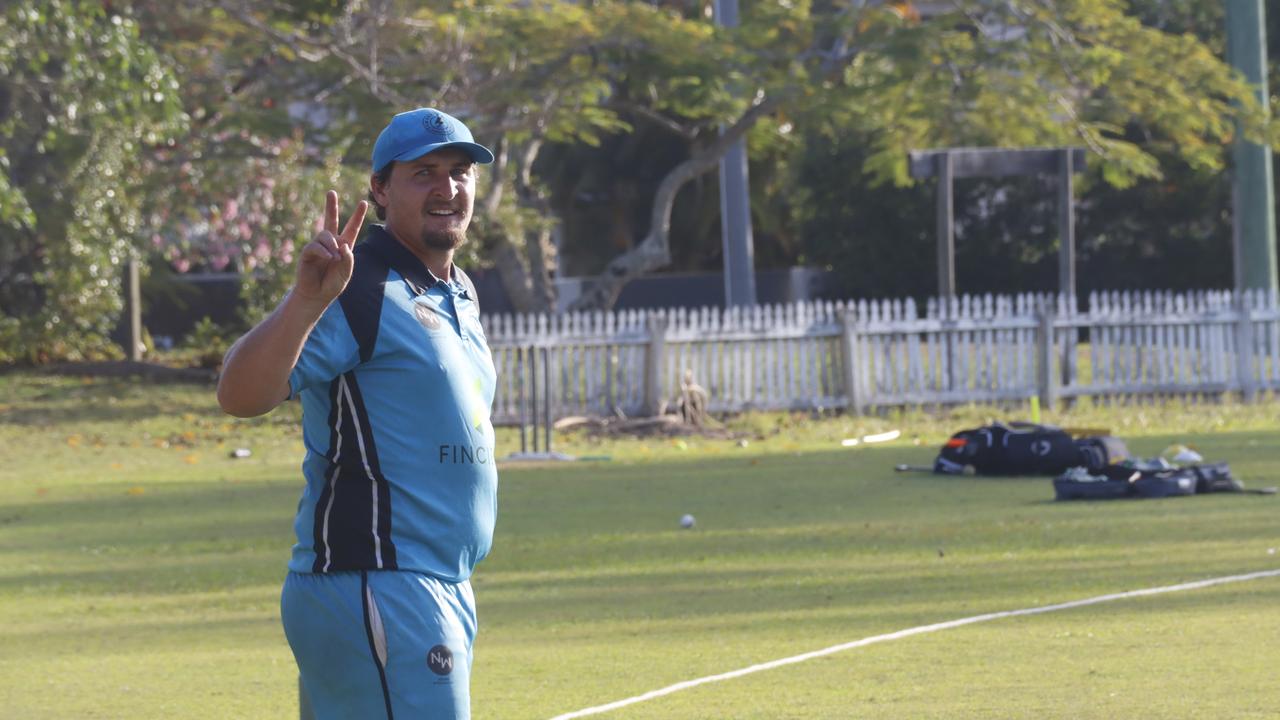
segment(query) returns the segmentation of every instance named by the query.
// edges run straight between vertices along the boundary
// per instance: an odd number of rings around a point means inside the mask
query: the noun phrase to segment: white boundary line
[[[917,627],[865,638],[720,674],[677,683],[664,688],[610,703],[558,715],[550,720],[569,720],[603,713],[675,693],[701,685],[735,678],[813,659],[872,644],[1009,617],[1033,615],[1087,606],[1117,600],[1190,590],[1237,582],[1280,576],[1280,569],[1220,577],[1174,585],[1123,592],[1045,606],[990,613]]]

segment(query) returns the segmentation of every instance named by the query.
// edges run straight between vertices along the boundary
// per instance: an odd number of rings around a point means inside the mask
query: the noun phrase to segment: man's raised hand
[[[352,250],[364,220],[368,207],[368,201],[360,201],[339,235],[338,194],[331,189],[326,195],[324,226],[303,249],[299,258],[294,292],[302,299],[326,306],[341,293],[352,275],[354,264]]]

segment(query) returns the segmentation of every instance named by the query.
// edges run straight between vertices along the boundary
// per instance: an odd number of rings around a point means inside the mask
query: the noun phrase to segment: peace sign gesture
[[[352,250],[369,206],[367,201],[360,201],[339,235],[338,193],[330,189],[326,194],[324,226],[302,250],[299,258],[294,292],[302,298],[326,306],[343,291],[353,272],[354,262]]]

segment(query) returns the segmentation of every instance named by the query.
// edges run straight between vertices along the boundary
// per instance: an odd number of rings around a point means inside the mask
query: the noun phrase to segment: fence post
[[[549,454],[553,453],[552,444],[552,400],[553,402],[551,379],[551,353],[549,347],[542,347],[543,396],[543,426],[544,438],[543,449],[545,453]]]
[[[127,341],[128,345],[126,355],[129,360],[136,362],[142,360],[142,334],[139,262],[135,259],[129,259],[126,264],[126,289],[125,300],[128,322]]]
[[[848,408],[852,414],[861,415],[864,411],[864,402],[858,387],[857,348],[858,339],[855,324],[855,315],[853,309],[849,308],[840,315],[841,335],[841,348],[843,363],[843,374],[844,386],[848,401]]]
[[[516,381],[515,386],[517,395],[516,402],[520,432],[520,454],[528,453],[528,420],[526,398],[526,375],[525,360],[528,350],[523,346],[517,346],[510,356],[514,358],[515,373]]]
[[[649,341],[645,352],[644,399],[643,415],[654,418],[660,414],[662,399],[662,381],[664,365],[666,336],[669,321],[665,316],[652,314],[647,318]]]
[[[1041,405],[1047,410],[1052,409],[1056,404],[1057,396],[1058,380],[1053,371],[1054,351],[1054,332],[1053,309],[1043,304],[1038,311],[1037,354],[1038,358],[1037,377],[1038,393]]]
[[[1236,357],[1236,383],[1244,402],[1254,401],[1256,390],[1253,373],[1254,345],[1251,313],[1247,293],[1238,291],[1235,299],[1237,319],[1235,331]]]
[[[532,449],[535,454],[539,452],[539,392],[539,363],[538,348],[535,344],[528,347],[528,353],[530,388],[530,412],[532,423]]]

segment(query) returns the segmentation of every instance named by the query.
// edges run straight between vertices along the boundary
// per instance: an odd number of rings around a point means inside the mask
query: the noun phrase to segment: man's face
[[[472,159],[464,151],[454,148],[443,148],[412,161],[396,162],[388,182],[379,187],[375,181],[372,186],[375,197],[386,209],[386,226],[402,240],[419,243],[426,250],[451,250],[461,246],[472,216],[475,184],[475,172]]]

